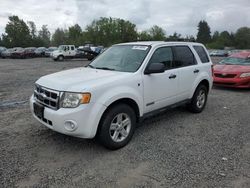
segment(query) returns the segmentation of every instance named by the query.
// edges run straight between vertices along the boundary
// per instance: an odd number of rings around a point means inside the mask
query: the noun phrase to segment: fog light
[[[65,120],[64,126],[66,130],[72,132],[76,130],[77,128],[77,123],[75,121],[71,120],[67,120],[66,122]]]

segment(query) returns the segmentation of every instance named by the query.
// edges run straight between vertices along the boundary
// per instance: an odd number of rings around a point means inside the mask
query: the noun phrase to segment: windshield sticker
[[[148,47],[146,46],[133,46],[132,49],[135,50],[144,50],[144,51],[148,49]]]

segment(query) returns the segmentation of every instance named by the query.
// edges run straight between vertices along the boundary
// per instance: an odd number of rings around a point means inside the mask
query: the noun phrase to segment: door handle
[[[169,77],[169,79],[175,79],[177,76],[175,74],[171,74]]]
[[[199,73],[199,71],[200,70],[196,69],[192,72],[197,73]]]

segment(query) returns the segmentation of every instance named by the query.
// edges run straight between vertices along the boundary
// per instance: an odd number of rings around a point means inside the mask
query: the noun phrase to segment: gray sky
[[[8,21],[8,16],[13,15],[17,15],[26,21],[33,21],[36,23],[38,30],[44,23],[53,32],[57,27],[66,28],[76,23],[77,23],[83,28],[94,19],[98,19],[100,17],[113,17],[126,19],[136,24],[139,31],[149,28],[154,25],[158,25],[165,29],[167,35],[173,34],[175,31],[182,34],[183,36],[190,35],[196,35],[198,22],[202,19],[206,20],[210,26],[212,31],[218,30],[221,31],[226,30],[235,32],[239,27],[246,26],[250,27],[250,0],[132,0],[128,1],[120,0],[46,0],[41,1],[33,0],[0,0],[0,33],[3,33],[5,26]]]

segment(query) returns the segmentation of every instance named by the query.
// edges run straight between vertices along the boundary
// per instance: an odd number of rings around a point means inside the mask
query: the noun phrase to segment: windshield
[[[236,65],[250,65],[250,58],[239,58],[233,57],[229,57],[227,58],[226,58],[219,63],[220,64]]]
[[[89,66],[93,68],[101,69],[118,71],[125,72],[133,72],[137,71],[148,53],[150,49],[150,46],[140,45],[118,45],[112,47],[108,49],[99,56],[92,62],[91,62]]]

